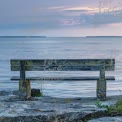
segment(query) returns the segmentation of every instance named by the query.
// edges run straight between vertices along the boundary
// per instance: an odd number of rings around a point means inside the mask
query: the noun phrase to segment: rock
[[[10,91],[0,91],[0,96],[4,96],[9,95]]]
[[[104,117],[96,119],[90,120],[87,122],[122,122],[122,117],[118,116],[114,117]]]
[[[40,115],[34,116],[35,115],[28,116],[24,116],[10,117],[0,117],[0,122],[84,122],[80,119],[84,116],[84,114],[78,113],[65,113],[67,114],[55,115],[47,115],[49,116],[44,115]]]
[[[31,96],[34,97],[38,97],[42,96],[42,92],[41,94],[40,89],[31,89]]]
[[[96,98],[58,98],[46,96],[41,97],[32,97],[32,99],[30,100],[24,100],[20,99],[19,95],[19,91],[7,92],[2,91],[1,93],[0,100],[0,122],[80,122],[99,117],[103,117],[105,113],[106,110],[102,109],[104,108],[98,108],[96,105]],[[109,105],[109,103],[113,104],[117,103],[115,102],[122,96],[112,96],[114,97],[110,97],[107,99],[108,100],[103,102],[103,106],[105,104]],[[42,95],[39,89],[32,89],[32,96],[37,96],[41,94]],[[105,122],[109,122],[106,118],[98,121],[96,121],[96,119],[93,120],[95,121],[89,120],[92,122],[101,122],[104,120]],[[117,122],[120,122],[119,119],[116,118]]]

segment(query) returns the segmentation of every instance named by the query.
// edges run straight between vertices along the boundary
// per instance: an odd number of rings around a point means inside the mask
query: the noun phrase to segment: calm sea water
[[[12,72],[10,69],[10,59],[50,59],[48,58],[57,59],[66,59],[66,58],[70,59],[74,59],[101,58],[115,58],[116,62],[116,67],[114,72],[107,72],[107,75],[114,75],[116,79],[115,81],[107,81],[107,95],[117,95],[117,94],[121,95],[122,87],[122,38],[57,38],[50,37],[46,38],[0,38],[0,90],[9,89],[18,89],[18,81],[12,81],[10,80],[11,76],[15,76],[19,75],[19,72]],[[43,82],[37,81],[32,81],[31,83],[33,88],[39,88],[43,91],[44,95],[46,95],[58,97],[79,97],[84,96],[82,97],[96,96],[96,81],[71,81],[73,82],[67,81],[41,81]],[[95,75],[98,76],[100,72],[45,72],[27,72],[27,76],[36,76],[34,75],[41,76],[79,76],[81,75],[86,76],[91,75],[91,76]]]

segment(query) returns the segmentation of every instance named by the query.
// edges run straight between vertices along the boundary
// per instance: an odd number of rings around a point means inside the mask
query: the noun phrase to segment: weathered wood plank
[[[100,66],[102,65],[94,65],[80,66],[73,66],[75,65],[69,66],[63,66],[59,65],[58,67],[58,65],[54,65],[50,66],[46,65],[48,66],[25,66],[25,70],[28,71],[99,71],[100,70]],[[108,71],[113,71],[114,69],[114,65],[110,66],[105,66],[105,70]],[[11,66],[11,70],[14,71],[20,71],[20,66]]]
[[[86,77],[84,76],[82,77],[28,77],[25,79],[30,80],[34,80],[32,81],[41,80],[39,81],[48,80],[65,80],[74,81],[77,80],[75,81],[79,80],[77,81],[90,80],[98,80],[99,78],[99,76],[91,76],[87,77],[86,75]],[[115,77],[113,76],[106,76],[105,79],[108,80],[115,80]],[[16,80],[14,81],[19,80],[20,80],[20,77],[18,76],[14,76],[10,78],[12,79],[10,80]]]
[[[99,67],[104,64],[105,65],[105,69],[106,71],[110,71],[114,70],[115,66],[115,60],[113,59],[63,59],[59,60],[61,59],[55,59],[57,60],[54,59],[50,60],[52,59],[38,60],[20,60],[16,59],[18,60],[11,60],[11,70],[14,71],[20,71],[20,62],[23,61],[25,62],[25,70],[28,71],[51,71],[49,70],[58,71],[88,71],[88,70],[92,71],[96,71],[100,70]]]
[[[37,66],[48,66],[46,65],[51,66],[85,66],[90,65],[88,66],[100,65],[105,64],[107,66],[113,66],[115,63],[115,59],[45,59],[39,60],[41,59],[34,59],[36,60],[32,59],[33,60],[29,59],[24,60],[26,59],[21,60],[23,59],[18,60],[20,59],[12,59],[11,61],[11,65],[14,66],[20,66],[20,62],[23,61],[24,61],[26,66],[34,66],[32,65]]]

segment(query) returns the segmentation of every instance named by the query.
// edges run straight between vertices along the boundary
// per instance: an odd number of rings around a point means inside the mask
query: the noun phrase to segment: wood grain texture
[[[38,81],[51,80],[49,81],[57,80],[61,80],[74,81],[83,81],[86,80],[84,81],[93,80],[99,80],[99,76],[85,76],[79,77],[81,76],[75,77],[40,77],[36,76],[38,77],[26,77],[26,80]],[[105,79],[108,80],[115,80],[115,77],[113,76],[106,76]],[[11,77],[11,80],[16,80],[14,81],[20,80],[20,77],[18,76],[15,76]]]
[[[105,66],[105,70],[108,71],[113,71],[115,68],[115,60],[113,59],[48,59],[42,60],[38,59],[32,60],[31,59],[25,60],[23,60],[16,59],[11,60],[11,70],[14,71],[20,71],[20,62],[23,61],[25,62],[25,70],[28,71],[98,71],[100,70],[100,66]]]

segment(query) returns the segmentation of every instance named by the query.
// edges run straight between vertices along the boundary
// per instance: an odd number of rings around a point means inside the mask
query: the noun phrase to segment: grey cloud
[[[25,0],[1,0],[0,3],[0,26],[2,29],[5,28],[12,28],[12,26],[15,27],[15,24],[17,27],[21,27],[21,26],[25,28],[25,27],[34,26],[38,25],[42,27],[43,28],[53,27],[54,25],[54,28],[59,26],[57,22],[57,19],[59,19],[63,17],[62,14],[58,13],[57,13],[54,11],[48,10],[48,7],[53,6],[69,4],[70,6],[70,3],[66,2],[63,1],[65,0],[60,1],[60,0],[55,1],[53,0]],[[46,9],[42,11],[40,8],[44,8]],[[81,0],[76,0],[76,4],[79,1]],[[36,9],[40,10],[37,12]],[[70,0],[71,2],[74,0]],[[31,24],[28,24],[29,23]]]
[[[92,15],[86,13],[90,12],[86,10],[73,10],[61,11],[57,11],[49,9],[48,8],[52,7],[56,7],[58,6],[59,8],[65,6],[75,7],[78,6],[88,5],[94,3],[90,0],[84,0],[86,1],[77,0],[1,0],[0,3],[0,29],[15,29],[19,28],[28,29],[34,28],[41,29],[54,29],[70,27],[85,27],[93,25],[97,25],[97,26],[105,24],[120,22],[121,22],[122,18],[122,13],[120,10],[119,12],[121,13],[117,14],[113,13],[115,12],[107,13],[100,13]],[[64,26],[61,22],[61,21],[65,23]],[[95,0],[96,3],[97,0]],[[72,22],[71,23],[71,24],[68,23]]]
[[[86,27],[91,26],[101,26],[107,24],[118,23],[122,22],[122,11],[120,10],[121,11],[116,12],[118,11],[110,12],[97,13],[93,15],[90,15],[86,14],[88,15],[85,14],[80,16],[80,21],[82,26],[88,26]]]
[[[0,15],[1,17],[8,16],[27,16],[36,14],[35,11],[35,9],[44,8],[45,8],[45,10],[50,7],[65,6],[71,6],[69,7],[76,6],[82,6],[86,4],[91,4],[90,0],[80,1],[82,0],[1,0],[0,3]]]
[[[47,9],[48,7],[43,10],[44,9],[39,9],[41,4],[39,5],[34,4],[33,7],[31,4],[32,0],[30,0],[28,8],[26,3],[26,5],[25,5],[23,0],[21,2],[19,1],[18,3],[13,0],[12,0],[8,2],[6,0],[2,3],[5,8],[0,7],[0,9],[1,10],[5,10],[4,14],[2,14],[0,10],[1,16],[0,23],[0,29],[16,29],[14,28],[23,29],[21,28],[26,29],[34,28],[41,29],[52,29],[59,28],[63,27],[60,22],[60,20],[65,19],[69,19],[65,14],[65,12],[61,12],[53,11]],[[43,2],[41,3],[47,5],[45,4],[47,3]],[[38,11],[35,11],[37,7]],[[44,7],[45,6],[41,7],[44,8]],[[57,4],[59,4],[58,2]]]

